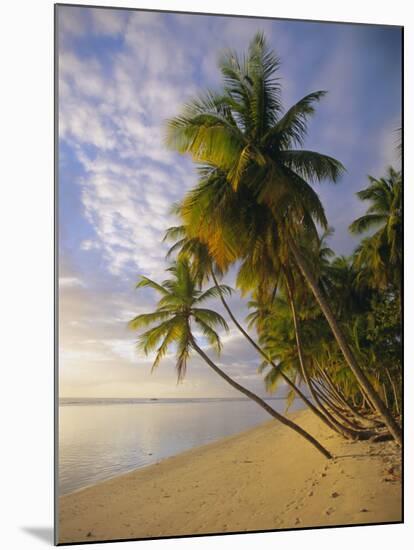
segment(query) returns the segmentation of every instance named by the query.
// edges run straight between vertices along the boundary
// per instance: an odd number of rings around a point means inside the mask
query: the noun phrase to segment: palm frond
[[[151,328],[143,333],[138,337],[138,341],[137,346],[141,350],[147,355],[156,349],[159,343],[174,327],[176,323],[176,319],[172,318],[156,326]]]
[[[219,335],[217,333],[208,323],[203,320],[201,315],[194,314],[194,319],[197,326],[199,327],[209,343],[218,354],[221,352],[222,347]]]
[[[221,285],[211,287],[205,291],[199,296],[196,298],[195,303],[201,303],[209,299],[215,299],[220,298],[221,295],[226,296],[231,296],[232,292],[232,288],[227,285],[219,284]]]
[[[163,242],[170,241],[175,241],[179,239],[183,239],[186,235],[186,229],[184,225],[179,225],[181,226],[173,226],[168,228],[165,233],[163,238]],[[175,208],[179,208],[178,204]]]
[[[156,356],[153,362],[151,369],[151,374],[159,365],[159,364],[166,354],[170,345],[176,340],[178,335],[180,331],[180,326],[176,323],[172,323],[160,346],[158,347]]]
[[[279,153],[279,158],[283,164],[287,166],[302,177],[310,182],[319,182],[325,179],[335,182],[341,177],[345,170],[344,166],[338,161],[332,157],[312,151],[302,150],[284,150]]]
[[[137,330],[159,321],[164,321],[170,317],[172,313],[170,310],[158,310],[151,313],[146,313],[138,315],[131,320],[128,324],[130,329]]]
[[[215,311],[203,308],[193,308],[192,312],[195,318],[210,326],[214,327],[218,326],[222,328],[227,332],[229,331],[229,327],[228,327],[227,323],[223,317]]]
[[[161,294],[165,296],[169,294],[169,291],[161,285],[152,280],[147,277],[143,276],[141,276],[140,280],[136,285],[136,289],[146,287],[152,288]]]
[[[177,379],[177,384],[183,381],[185,377],[187,369],[187,364],[190,353],[191,339],[191,335],[189,330],[187,326],[185,326],[182,331],[177,341],[176,363]]]
[[[386,217],[382,214],[367,214],[355,220],[349,227],[349,231],[353,234],[361,234],[386,222]]]
[[[280,82],[277,76],[277,72],[280,66],[280,59],[268,48],[264,34],[259,32],[255,36],[249,46],[248,61],[248,73],[252,83],[252,96],[251,107],[252,119],[254,123],[254,137],[261,138],[266,131],[276,122],[277,117],[281,110],[280,93]]]
[[[307,123],[308,117],[314,114],[315,110],[314,104],[326,95],[327,91],[319,91],[308,94],[291,107],[275,125],[269,129],[263,139],[264,145],[268,146],[272,145],[277,148],[287,148],[293,145],[303,145],[307,130]]]

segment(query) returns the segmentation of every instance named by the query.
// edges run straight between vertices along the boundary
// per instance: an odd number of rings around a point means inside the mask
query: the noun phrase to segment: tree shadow
[[[334,457],[338,459],[349,458],[361,458],[380,457],[395,457],[399,456],[393,453],[362,453],[358,454],[356,453],[354,454],[335,455],[337,456]]]
[[[21,527],[21,530],[36,538],[48,543],[52,546],[54,543],[54,532],[53,527]]]

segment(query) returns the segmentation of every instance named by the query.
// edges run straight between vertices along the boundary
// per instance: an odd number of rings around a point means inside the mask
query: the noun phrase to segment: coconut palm
[[[365,430],[355,421],[350,420],[342,414],[340,410],[329,411],[323,402],[323,398],[318,395],[319,391],[315,386],[313,353],[321,353],[318,347],[323,349],[324,341],[321,331],[315,333],[315,323],[319,330],[322,326],[326,333],[326,324],[320,317],[319,311],[315,309],[314,302],[299,273],[295,273],[293,267],[285,264],[282,269],[282,274],[279,294],[270,304],[268,299],[261,297],[257,301],[250,302],[250,306],[257,309],[247,317],[251,323],[256,323],[257,331],[262,341],[268,344],[267,335],[269,328],[272,334],[272,343],[271,354],[266,347],[263,355],[266,365],[266,357],[274,360],[267,364],[273,364],[275,359],[279,365],[289,366],[289,372],[299,370],[301,380],[305,383],[313,399],[314,405],[312,409],[330,427],[347,438],[360,439],[366,439],[374,436],[375,432]],[[304,330],[315,340],[311,354],[305,353],[309,347],[309,337],[305,343],[303,337]],[[270,372],[265,380],[272,385],[280,377]],[[313,333],[308,330],[309,324],[313,325]],[[282,330],[278,332],[274,330],[278,325]],[[281,299],[286,296],[286,302]],[[331,408],[335,409],[331,402]]]
[[[336,426],[312,403],[295,383],[283,370],[279,364],[278,366],[241,324],[234,315],[218,282],[216,272],[221,275],[220,269],[214,264],[214,260],[208,251],[208,247],[196,237],[188,237],[189,230],[183,225],[169,228],[166,233],[164,240],[177,240],[168,252],[167,257],[177,252],[179,258],[190,259],[193,276],[201,284],[213,279],[221,301],[230,318],[237,329],[264,360],[266,364],[270,365],[274,371],[273,377],[282,379],[289,387],[293,396],[299,397],[306,406],[321,420],[332,429],[348,437],[363,437],[363,435],[345,429],[340,431],[341,426]],[[269,288],[267,283],[271,281],[273,285],[272,294],[276,295],[277,285],[272,278],[277,260],[272,261],[272,257],[266,254],[266,247],[260,247],[259,252],[248,256],[240,269],[238,277],[238,284],[242,289],[248,287],[254,282],[262,293]],[[366,433],[365,437],[373,435]]]
[[[151,313],[140,314],[130,321],[130,327],[135,330],[150,326],[152,327],[141,333],[138,339],[138,348],[146,354],[156,351],[152,369],[156,368],[171,346],[175,346],[177,377],[180,382],[186,374],[187,364],[192,351],[196,352],[211,369],[235,389],[253,400],[271,416],[303,437],[328,459],[333,457],[316,439],[294,422],[277,412],[258,396],[232,379],[218,366],[213,361],[199,344],[194,333],[195,328],[199,330],[210,346],[219,354],[221,347],[221,343],[217,328],[228,330],[227,324],[223,317],[213,310],[202,307],[204,302],[211,298],[217,298],[220,293],[227,296],[230,292],[230,288],[224,285],[215,286],[203,291],[199,286],[197,278],[192,273],[188,260],[180,260],[167,270],[171,277],[160,284],[146,277],[142,277],[137,284],[137,288],[148,287],[158,292],[161,296],[155,311]]]
[[[350,226],[351,233],[360,235],[369,231],[376,230],[373,234],[363,240],[356,252],[355,265],[360,272],[360,279],[374,288],[384,288],[388,285],[393,285],[399,289],[401,284],[402,268],[402,181],[401,172],[389,167],[386,177],[377,179],[369,175],[370,185],[357,193],[358,198],[370,204],[365,214],[354,221]]]
[[[181,153],[189,153],[200,167],[201,175],[199,184],[183,201],[181,212],[183,220],[202,241],[206,243],[217,264],[222,267],[243,257],[251,240],[251,221],[262,218],[265,240],[273,228],[278,242],[278,257],[283,260],[289,255],[295,262],[306,280],[326,318],[349,366],[397,441],[401,442],[401,430],[359,365],[310,265],[300,248],[299,238],[304,231],[309,238],[317,238],[317,224],[327,229],[327,222],[323,206],[309,182],[326,180],[337,181],[344,169],[339,161],[326,155],[301,149],[306,134],[307,120],[315,111],[315,104],[325,95],[325,91],[317,91],[307,95],[284,113],[280,98],[280,82],[277,76],[280,61],[268,48],[263,35],[259,33],[251,41],[247,55],[240,59],[236,52],[229,52],[222,57],[219,64],[224,82],[224,89],[219,93],[208,92],[186,105],[181,115],[168,121],[166,144]]]

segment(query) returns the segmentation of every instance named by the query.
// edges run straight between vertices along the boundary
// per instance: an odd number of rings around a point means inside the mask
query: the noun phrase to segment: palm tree
[[[337,181],[345,168],[336,159],[316,152],[295,148],[302,146],[306,134],[307,118],[314,113],[314,106],[327,92],[319,91],[307,95],[284,113],[280,99],[280,85],[276,73],[280,64],[279,60],[268,48],[263,35],[258,33],[251,42],[247,55],[240,59],[235,51],[223,56],[219,64],[224,80],[224,89],[219,93],[208,92],[186,105],[181,115],[169,121],[166,138],[167,145],[181,153],[190,153],[194,161],[200,166],[201,174],[200,184],[183,201],[181,215],[186,224],[193,227],[193,233],[206,243],[217,264],[221,267],[242,258],[250,241],[252,217],[263,218],[264,239],[273,229],[278,241],[278,254],[282,261],[289,255],[298,266],[314,295],[329,324],[348,365],[384,420],[397,441],[401,443],[401,430],[359,365],[327,300],[319,287],[317,278],[300,249],[299,238],[303,232],[317,239],[316,223],[326,229],[327,222],[323,206],[309,182],[328,180]]]
[[[350,437],[356,439],[368,439],[376,434],[371,431],[358,431],[359,426],[352,423],[348,427],[341,422],[347,422],[346,418],[337,410],[335,411],[340,420],[333,414],[328,409],[322,402],[322,397],[317,390],[309,372],[309,368],[305,356],[302,338],[302,332],[297,307],[295,300],[295,283],[291,272],[286,269],[286,293],[291,312],[296,343],[297,354],[302,375],[305,382],[316,404],[325,416],[328,422],[340,433],[346,437]]]
[[[188,230],[184,225],[168,228],[164,240],[172,239],[177,240],[167,253],[167,258],[174,252],[178,252],[178,257],[190,259],[193,275],[200,284],[206,281],[213,280],[221,301],[230,318],[237,329],[264,360],[265,364],[270,365],[281,379],[288,385],[294,395],[298,396],[307,407],[323,422],[330,428],[347,437],[369,438],[373,433],[358,434],[345,428],[341,430],[341,426],[336,426],[306,396],[283,370],[280,365],[276,364],[266,352],[244,328],[234,315],[218,282],[216,272],[222,274],[219,268],[214,265],[214,261],[209,252],[207,246],[196,237],[191,238],[187,236]],[[271,279],[273,262],[269,257],[267,264],[265,260],[266,254],[262,248],[260,253],[247,258],[239,272],[238,283],[243,288],[255,281],[262,293]],[[277,283],[273,282],[272,294],[275,295],[277,288]],[[257,265],[253,263],[255,257],[258,261]]]
[[[178,381],[184,378],[191,351],[195,351],[205,362],[209,367],[235,389],[253,400],[271,416],[303,437],[327,458],[332,458],[331,454],[311,435],[291,420],[282,415],[272,408],[261,398],[229,377],[222,369],[217,366],[197,342],[193,332],[195,326],[211,346],[218,354],[221,350],[221,343],[216,328],[228,329],[226,321],[215,311],[201,307],[205,301],[211,298],[217,298],[219,293],[226,295],[230,293],[229,287],[222,285],[212,287],[204,291],[200,289],[197,278],[192,274],[189,262],[185,260],[180,260],[167,270],[173,276],[160,284],[146,277],[141,277],[137,288],[148,287],[157,291],[161,296],[155,311],[151,313],[140,314],[130,321],[130,327],[135,330],[154,325],[139,336],[138,347],[146,354],[155,351],[157,352],[151,369],[155,369],[166,354],[170,346],[174,345],[176,349],[176,365]]]
[[[363,240],[356,253],[355,266],[361,273],[360,278],[374,288],[384,288],[388,285],[392,285],[400,290],[402,271],[402,181],[401,172],[389,167],[386,177],[377,179],[369,175],[370,185],[356,194],[359,198],[370,203],[365,215],[355,220],[350,226],[351,233],[359,235],[375,229],[374,233]]]

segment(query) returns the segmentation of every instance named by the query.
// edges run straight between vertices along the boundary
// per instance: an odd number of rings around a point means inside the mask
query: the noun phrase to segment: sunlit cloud
[[[59,51],[60,219],[60,321],[61,395],[150,396],[228,395],[231,391],[195,356],[191,359],[185,383],[177,386],[173,349],[154,375],[150,375],[152,357],[145,357],[135,349],[137,336],[128,327],[129,318],[153,308],[157,298],[151,291],[134,288],[140,274],[164,280],[168,245],[161,242],[166,229],[177,222],[169,210],[197,180],[190,159],[180,157],[164,147],[165,120],[177,114],[184,103],[201,89],[218,87],[220,80],[216,61],[222,48],[244,49],[255,32],[263,30],[281,58],[282,95],[287,105],[313,90],[327,89],[329,93],[311,124],[307,146],[338,157],[347,167],[346,175],[338,186],[324,184],[317,189],[327,210],[329,221],[337,229],[332,242],[338,253],[350,253],[355,243],[347,231],[348,224],[364,209],[354,193],[365,185],[368,172],[378,176],[387,164],[396,161],[392,132],[401,125],[398,31],[346,26],[335,26],[264,20],[167,14],[60,6],[58,19]],[[258,392],[264,393],[263,379],[256,372],[261,359],[233,326],[228,334],[222,333],[223,353],[217,361],[225,371]],[[244,324],[247,302],[236,295],[229,301],[238,319]],[[227,316],[220,303],[216,301],[209,306]],[[225,280],[234,287],[234,271]],[[214,352],[202,343],[208,353]]]

